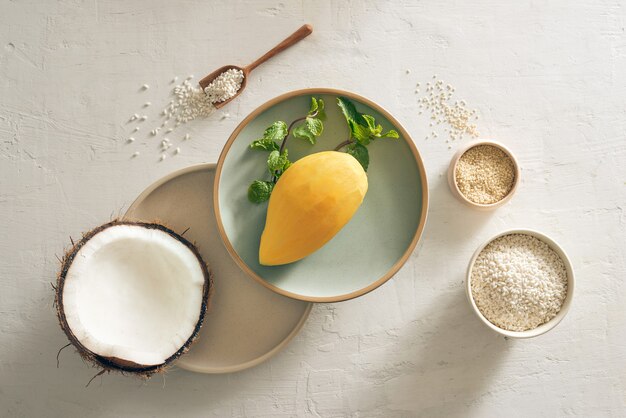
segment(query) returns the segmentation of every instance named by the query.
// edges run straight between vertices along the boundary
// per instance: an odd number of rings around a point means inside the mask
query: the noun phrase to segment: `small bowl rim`
[[[504,336],[518,339],[522,339],[536,337],[549,331],[558,325],[568,313],[572,303],[575,287],[575,280],[573,266],[570,259],[567,254],[563,249],[555,240],[536,230],[524,228],[514,228],[500,232],[492,236],[477,248],[469,262],[466,275],[465,286],[466,295],[469,303],[477,317],[487,326],[493,330]],[[561,257],[565,266],[567,274],[567,281],[568,287],[566,296],[562,306],[556,316],[547,322],[533,329],[525,331],[512,331],[501,328],[490,322],[482,313],[476,304],[472,294],[471,285],[471,277],[473,267],[478,256],[488,244],[501,237],[509,234],[520,234],[529,235],[541,240],[545,243]]]
[[[448,171],[448,180],[449,186],[453,194],[463,203],[473,208],[480,210],[492,210],[505,204],[512,198],[516,191],[520,182],[521,171],[517,159],[511,150],[503,144],[497,141],[488,139],[478,139],[467,144],[462,147],[456,152],[451,161]],[[498,148],[507,154],[513,163],[515,172],[515,177],[513,185],[508,194],[500,200],[494,203],[488,204],[477,203],[470,200],[461,192],[456,181],[456,168],[461,157],[470,149],[482,145],[490,145]]]

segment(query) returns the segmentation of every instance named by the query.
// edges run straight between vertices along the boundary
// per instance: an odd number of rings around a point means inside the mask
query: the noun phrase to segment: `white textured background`
[[[554,1],[326,1],[283,2],[273,1],[0,1],[0,416],[59,417],[128,416],[488,416],[626,416],[626,2],[600,0]],[[316,86],[338,87],[361,93],[388,108],[411,132],[425,161],[430,180],[431,208],[422,241],[406,266],[387,285],[355,301],[315,307],[302,333],[280,355],[253,369],[232,375],[210,376],[175,370],[146,382],[108,374],[83,387],[97,370],[87,367],[69,348],[61,354],[61,367],[56,369],[55,354],[66,341],[55,320],[51,287],[59,264],[56,260],[69,240],[125,208],[144,187],[171,171],[198,162],[215,162],[229,133],[246,114],[265,101],[288,90]],[[574,263],[578,284],[571,313],[554,331],[530,341],[509,341],[489,331],[472,315],[461,287],[466,265],[475,248],[490,235],[510,227],[534,227],[561,241]],[[458,95],[480,111],[479,131],[512,147],[523,167],[523,183],[511,203],[491,214],[472,212],[453,199],[442,176],[452,154],[442,138],[425,141],[429,123],[418,115],[414,83],[427,81],[434,73],[456,87]],[[156,140],[147,139],[148,123],[134,145],[124,144],[131,128],[124,122],[149,99],[151,116],[166,102],[172,76],[202,75],[225,63],[246,64],[306,21],[316,28],[312,37],[255,71],[243,96],[227,108],[230,117],[221,119],[221,112],[185,127],[193,135],[180,154],[159,164]],[[144,82],[152,86],[146,93],[137,92]]]

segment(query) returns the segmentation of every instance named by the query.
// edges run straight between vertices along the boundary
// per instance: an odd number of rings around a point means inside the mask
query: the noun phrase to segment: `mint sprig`
[[[305,140],[313,145],[317,142],[317,138],[324,132],[325,106],[323,99],[311,97],[311,104],[306,115],[295,120],[289,125],[282,121],[276,121],[265,130],[262,137],[252,142],[250,148],[268,152],[267,167],[271,180],[256,180],[251,183],[248,189],[248,197],[251,202],[260,203],[267,201],[270,197],[275,185],[278,180],[292,164],[288,157],[288,151],[285,144],[290,135]],[[377,124],[373,116],[358,112],[353,102],[345,97],[337,97],[337,104],[345,118],[350,132],[349,138],[335,147],[335,152],[345,147],[347,153],[353,156],[361,165],[366,172],[370,163],[369,152],[367,146],[373,141],[379,138],[399,138],[399,134],[394,130],[383,131],[382,124]]]
[[[316,139],[323,133],[323,124],[322,120],[325,116],[324,109],[324,103],[322,99],[316,99],[312,97],[310,109],[302,124],[298,125],[293,131],[293,136],[306,140],[313,145],[316,143]]]
[[[337,97],[337,104],[341,110],[347,122],[350,132],[350,138],[337,146],[335,151],[347,146],[347,152],[355,157],[361,164],[364,170],[367,171],[369,164],[369,153],[366,147],[372,141],[378,138],[399,138],[399,134],[394,130],[390,130],[384,133],[382,125],[376,123],[375,118],[369,115],[359,113],[353,103],[348,99],[344,97]]]
[[[296,137],[306,140],[313,145],[323,131],[323,121],[325,117],[323,100],[312,97],[310,107],[306,116],[294,120],[289,126],[283,121],[276,121],[264,131],[263,136],[250,144],[250,148],[269,152],[267,162],[267,169],[271,177],[271,181],[261,180],[256,180],[251,183],[248,189],[248,198],[251,202],[260,203],[268,200],[277,181],[292,164],[288,157],[288,151],[286,147],[286,142],[290,134]],[[303,122],[295,128],[295,123]]]

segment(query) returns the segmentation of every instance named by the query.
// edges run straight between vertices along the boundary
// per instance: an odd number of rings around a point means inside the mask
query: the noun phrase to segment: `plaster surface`
[[[317,1],[311,2],[249,1],[3,1],[0,9],[0,417],[199,416],[410,417],[414,416],[523,417],[587,416],[612,417],[626,416],[626,2],[609,0],[551,1]],[[229,134],[246,115],[263,102],[289,90],[315,86],[347,89],[371,98],[392,112],[407,127],[424,159],[430,182],[430,213],[422,240],[406,265],[380,289],[350,302],[316,305],[302,332],[277,356],[253,369],[229,375],[202,375],[176,369],[145,382],[117,375],[103,375],[84,387],[97,370],[86,366],[70,348],[62,352],[58,369],[55,354],[67,341],[55,319],[51,286],[68,240],[122,212],[145,187],[169,172],[198,162],[215,162]],[[508,228],[535,228],[560,242],[573,261],[578,283],[571,312],[552,332],[532,340],[507,340],[487,329],[471,312],[462,287],[467,263],[476,247],[491,235]],[[427,118],[419,114],[415,84],[428,82],[434,74],[455,86],[457,95],[478,111],[480,135],[501,141],[514,151],[522,168],[522,182],[513,200],[493,213],[474,212],[453,198],[446,183],[446,168],[459,142],[446,143],[442,128],[438,138],[424,139],[431,131]],[[247,64],[305,22],[314,25],[314,35],[255,70],[243,95],[220,112],[180,127],[172,141],[181,144],[181,153],[159,162],[158,140],[148,136],[155,123],[144,121],[133,145],[125,143],[135,125],[126,123],[132,113],[146,114],[153,120],[168,100],[171,78],[195,74],[195,80],[223,64]],[[186,132],[192,139],[180,142]]]

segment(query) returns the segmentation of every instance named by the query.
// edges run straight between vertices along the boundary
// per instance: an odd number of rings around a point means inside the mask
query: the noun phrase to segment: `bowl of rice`
[[[566,315],[572,302],[574,289],[574,275],[572,265],[567,255],[555,241],[540,232],[527,229],[513,229],[502,232],[491,238],[478,248],[469,263],[466,281],[466,292],[471,307],[480,320],[491,329],[507,337],[518,338],[536,337],[554,328]]]

